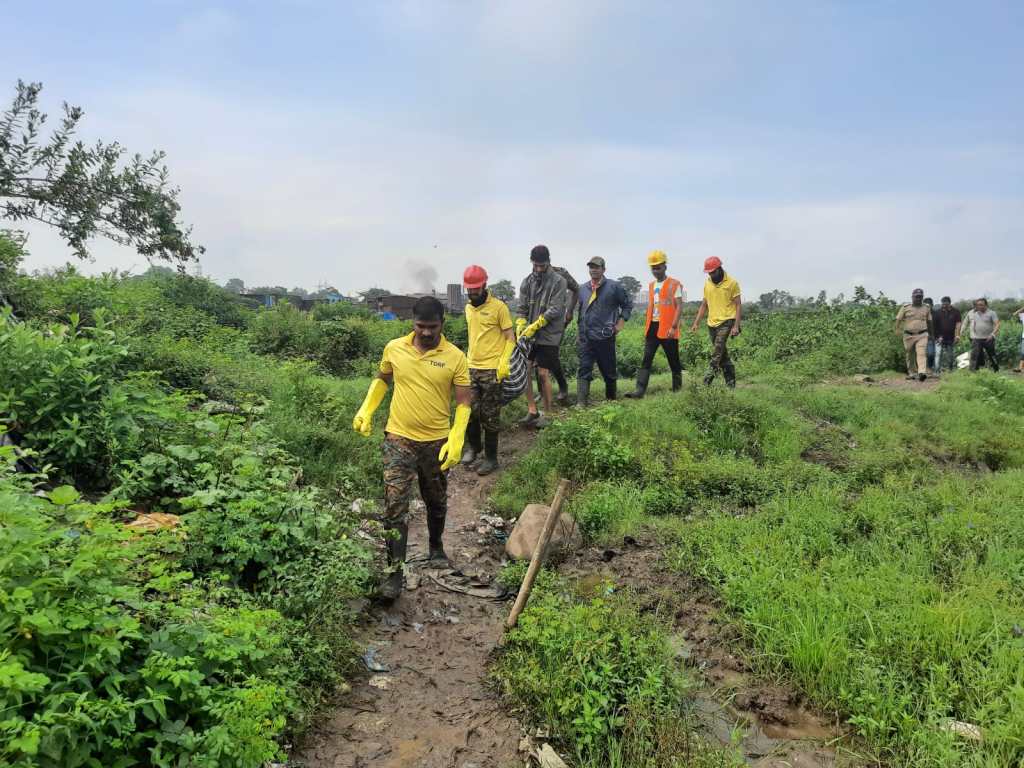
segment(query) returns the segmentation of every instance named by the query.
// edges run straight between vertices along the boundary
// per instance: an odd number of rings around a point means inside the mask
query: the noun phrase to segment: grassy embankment
[[[842,713],[865,745],[891,764],[921,766],[1013,766],[1024,758],[1024,537],[1024,383],[986,373],[953,375],[934,392],[896,391],[855,385],[798,383],[768,372],[735,392],[697,388],[578,414],[546,431],[533,451],[500,480],[494,498],[501,511],[514,513],[526,502],[547,498],[558,475],[570,477],[578,484],[570,507],[591,539],[611,542],[640,527],[652,527],[664,541],[667,567],[699,577],[717,594],[761,673],[791,682],[821,706]],[[959,739],[943,728],[949,718],[979,725],[985,736],[981,745]],[[506,685],[519,697],[518,668],[501,668]],[[531,640],[519,653],[537,660],[545,654],[543,643]]]

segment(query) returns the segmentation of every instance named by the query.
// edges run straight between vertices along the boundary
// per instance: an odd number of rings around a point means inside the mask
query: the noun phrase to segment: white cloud
[[[701,279],[700,265],[706,255],[719,254],[751,295],[779,287],[803,295],[851,290],[857,282],[899,298],[919,283],[931,294],[962,296],[1004,287],[1018,290],[1019,243],[1024,239],[1024,199],[913,193],[837,198],[824,202],[806,194],[780,203],[770,179],[794,169],[751,148],[676,146],[645,147],[607,142],[483,143],[392,124],[337,107],[280,101],[245,102],[181,87],[95,94],[85,126],[92,136],[115,137],[131,149],[166,148],[173,181],[182,187],[183,215],[208,250],[202,266],[220,281],[239,275],[249,284],[313,285],[326,280],[345,290],[407,286],[409,260],[435,263],[441,284],[457,278],[467,263],[483,263],[494,277],[517,280],[528,271],[528,251],[536,242],[547,242],[557,259],[583,276],[585,260],[596,253],[608,258],[612,274],[645,275],[644,255],[655,246],[668,251],[673,270],[693,289]],[[69,257],[53,235],[33,229],[31,267],[59,264]],[[94,269],[146,265],[138,255],[99,242]],[[754,189],[746,182],[760,173],[767,181]],[[744,196],[723,197],[722,188],[744,190]]]

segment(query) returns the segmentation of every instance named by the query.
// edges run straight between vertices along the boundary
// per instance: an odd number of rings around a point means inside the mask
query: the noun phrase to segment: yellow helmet
[[[647,259],[648,266],[652,267],[661,264],[667,264],[667,256],[662,250],[653,250],[649,255]]]

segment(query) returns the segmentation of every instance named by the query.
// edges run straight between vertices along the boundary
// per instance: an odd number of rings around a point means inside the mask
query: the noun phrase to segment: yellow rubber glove
[[[370,385],[366,396],[353,421],[353,430],[364,436],[370,436],[372,429],[372,418],[374,413],[383,401],[388,389],[387,383],[379,378],[374,378]]]
[[[543,316],[538,317],[536,321],[525,328],[522,332],[522,336],[528,339],[532,338],[536,332],[547,325],[548,321],[546,317],[542,315]]]
[[[454,420],[446,443],[441,447],[438,457],[441,462],[440,470],[445,471],[458,464],[461,460],[466,430],[470,419],[471,409],[470,405],[457,405]]]
[[[517,339],[520,337],[524,329],[527,325],[526,319],[521,317],[517,319],[515,325],[515,335]]]
[[[496,371],[496,378],[499,383],[510,375],[510,359],[516,345],[514,341],[510,339],[506,339],[505,345]]]

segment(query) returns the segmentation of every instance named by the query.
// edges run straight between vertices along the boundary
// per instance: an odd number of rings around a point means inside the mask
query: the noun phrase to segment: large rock
[[[549,506],[540,504],[529,504],[519,517],[505,547],[506,554],[510,559],[530,560],[544,526],[549,510]],[[561,550],[574,549],[582,545],[582,536],[573,518],[567,512],[562,512],[553,530],[548,548],[548,554]]]

